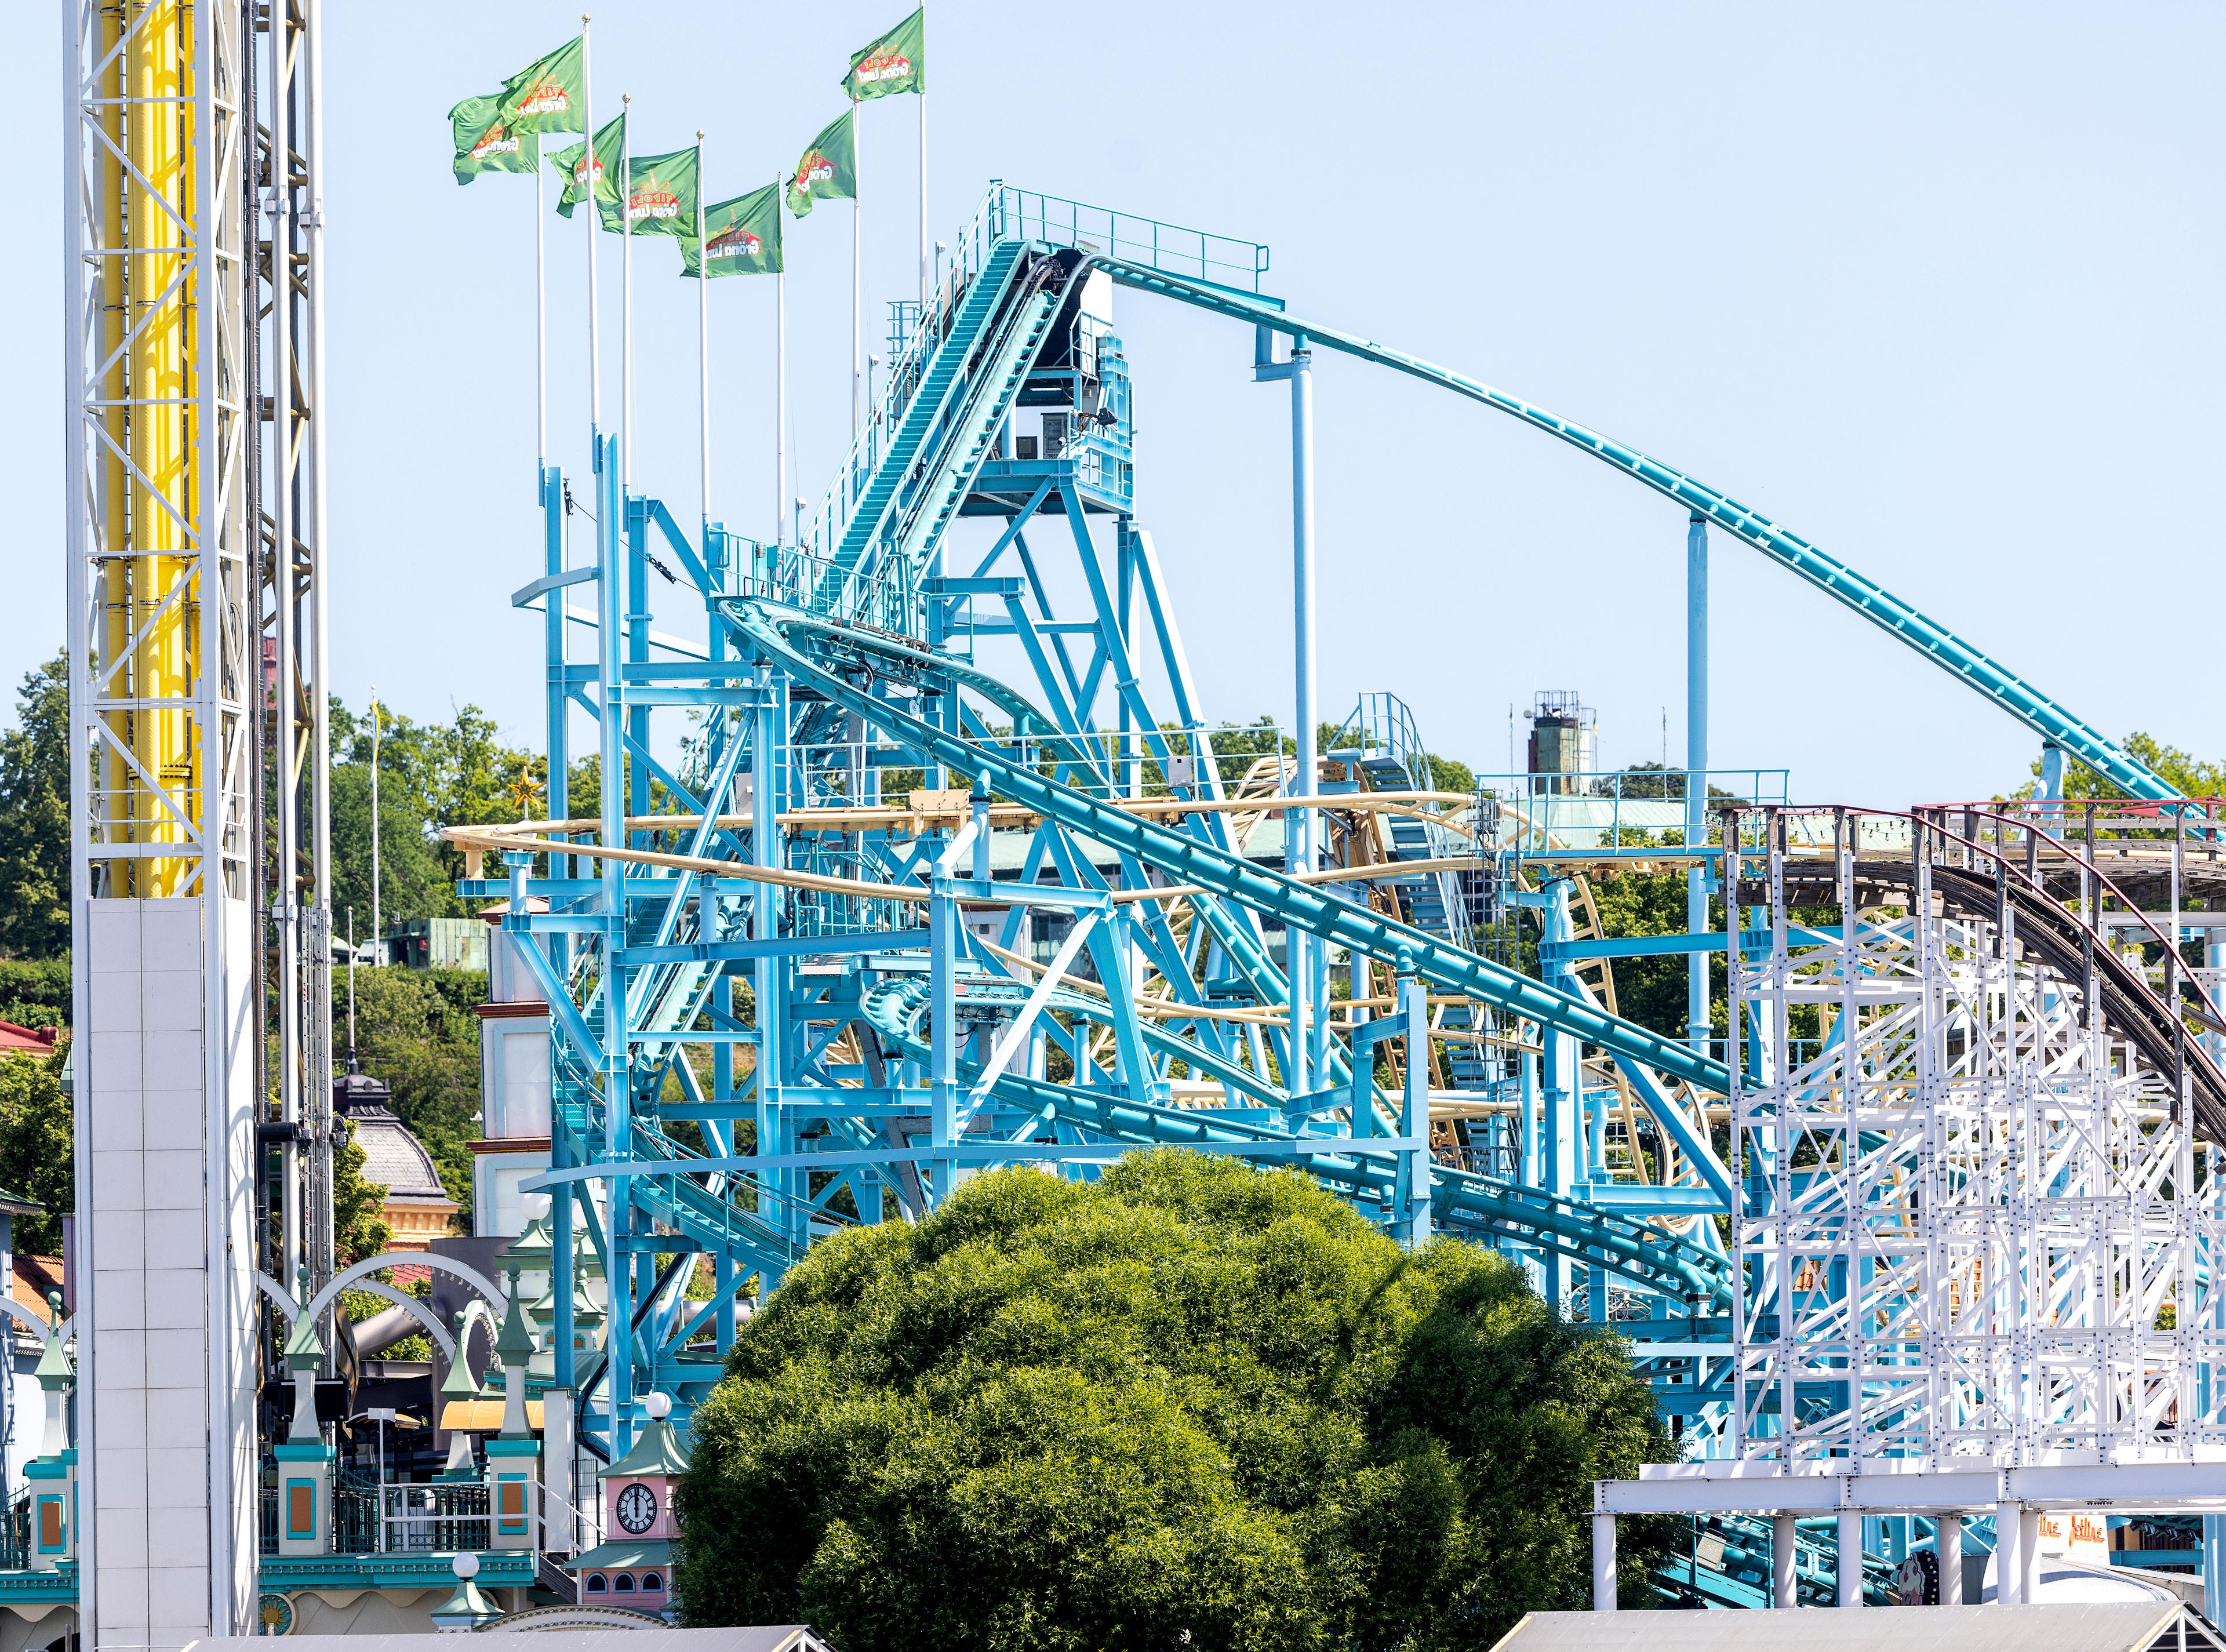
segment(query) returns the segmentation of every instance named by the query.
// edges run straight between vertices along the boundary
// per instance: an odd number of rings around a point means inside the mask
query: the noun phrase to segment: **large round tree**
[[[1306,1178],[1176,1150],[1133,1157],[1084,1184],[1019,1167],[976,1177],[925,1223],[862,1228],[815,1249],[738,1339],[726,1378],[696,1418],[676,1581],[690,1624],[810,1622],[844,1652],[1374,1647],[1487,1648],[1525,1610],[1582,1606],[1589,1594],[1589,1484],[1672,1452],[1620,1341],[1560,1320],[1510,1262],[1485,1250],[1442,1239],[1410,1255]],[[1636,1586],[1646,1554],[1625,1541],[1626,1581]]]

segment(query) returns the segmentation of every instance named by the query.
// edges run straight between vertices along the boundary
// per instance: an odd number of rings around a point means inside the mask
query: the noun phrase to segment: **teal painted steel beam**
[[[1354,334],[1293,317],[1273,302],[1096,253],[1088,258],[1116,282],[1394,369],[1504,412],[1590,454],[1745,542],[1931,660],[2001,708],[2138,798],[2165,801],[2182,795],[2119,745],[1975,647],[1867,577],[1756,511],[1657,460],[1507,392]]]
[[[784,620],[852,648],[884,651],[881,639],[743,601],[725,609],[754,644],[837,703],[895,734],[943,764],[990,775],[995,791],[1085,836],[1134,855],[1146,864],[1371,956],[1393,961],[1405,953],[1419,974],[1448,989],[1471,994],[1709,1090],[1728,1091],[1728,1075],[1722,1064],[1686,1045],[1594,1007],[1523,975],[1318,889],[1047,780],[1033,768],[898,710],[807,657],[779,629]]]

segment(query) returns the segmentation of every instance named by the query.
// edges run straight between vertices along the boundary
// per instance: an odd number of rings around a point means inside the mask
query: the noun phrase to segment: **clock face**
[[[628,1485],[620,1492],[616,1503],[616,1515],[620,1524],[629,1534],[639,1534],[649,1529],[658,1516],[658,1501],[655,1492],[645,1484],[636,1483]]]

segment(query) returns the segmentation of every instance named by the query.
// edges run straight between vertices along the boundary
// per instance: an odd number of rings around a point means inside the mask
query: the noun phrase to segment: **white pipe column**
[[[1863,1579],[1862,1514],[1858,1510],[1841,1509],[1837,1515],[1836,1570],[1837,1573],[1837,1604],[1843,1609],[1863,1606]]]
[[[1790,1609],[1797,1605],[1797,1515],[1782,1511],[1773,1515],[1771,1547],[1772,1604],[1774,1608]]]
[[[1310,352],[1298,337],[1290,357],[1294,546],[1294,592],[1296,770],[1293,789],[1301,797],[1314,792],[1317,766],[1315,560],[1313,404]],[[1286,1090],[1294,1096],[1313,1088],[1313,963],[1316,941],[1295,925],[1286,924],[1286,970],[1289,984],[1291,1061]],[[1287,810],[1287,869],[1294,875],[1315,869],[1314,815],[1310,807]]]
[[[2023,1507],[2016,1503],[2004,1502],[1995,1505],[1995,1568],[1997,1581],[1997,1604],[2015,1604],[2024,1603]]]
[[[1938,1572],[1937,1601],[1941,1605],[1960,1605],[1963,1603],[1962,1555],[1963,1516],[1959,1513],[1942,1514],[1936,1518],[1936,1556]]]
[[[1593,1517],[1593,1610],[1597,1612],[1614,1612],[1617,1609],[1616,1515],[1596,1512]]]
[[[1707,825],[1707,772],[1708,763],[1708,556],[1706,519],[1695,512],[1689,519],[1688,538],[1687,708],[1685,841],[1689,848],[1705,841]],[[1688,1040],[1693,1048],[1706,1052],[1711,1034],[1709,954],[1697,950],[1689,957]],[[1706,933],[1709,927],[1706,869],[1696,865],[1687,871],[1688,931],[1695,934]]]
[[[2019,1598],[2026,1604],[2038,1604],[2039,1527],[2043,1511],[2028,1504],[2020,1510],[2019,1568]]]

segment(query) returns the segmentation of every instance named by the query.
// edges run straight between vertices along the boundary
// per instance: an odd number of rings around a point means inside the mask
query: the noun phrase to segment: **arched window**
[[[598,1572],[590,1573],[586,1580],[585,1592],[588,1593],[607,1592],[608,1588],[607,1581],[604,1574]]]
[[[631,1573],[620,1573],[615,1575],[614,1590],[617,1592],[634,1592],[636,1585]]]
[[[655,1572],[650,1572],[643,1574],[640,1583],[642,1592],[658,1592],[664,1590],[665,1585],[660,1574]]]

